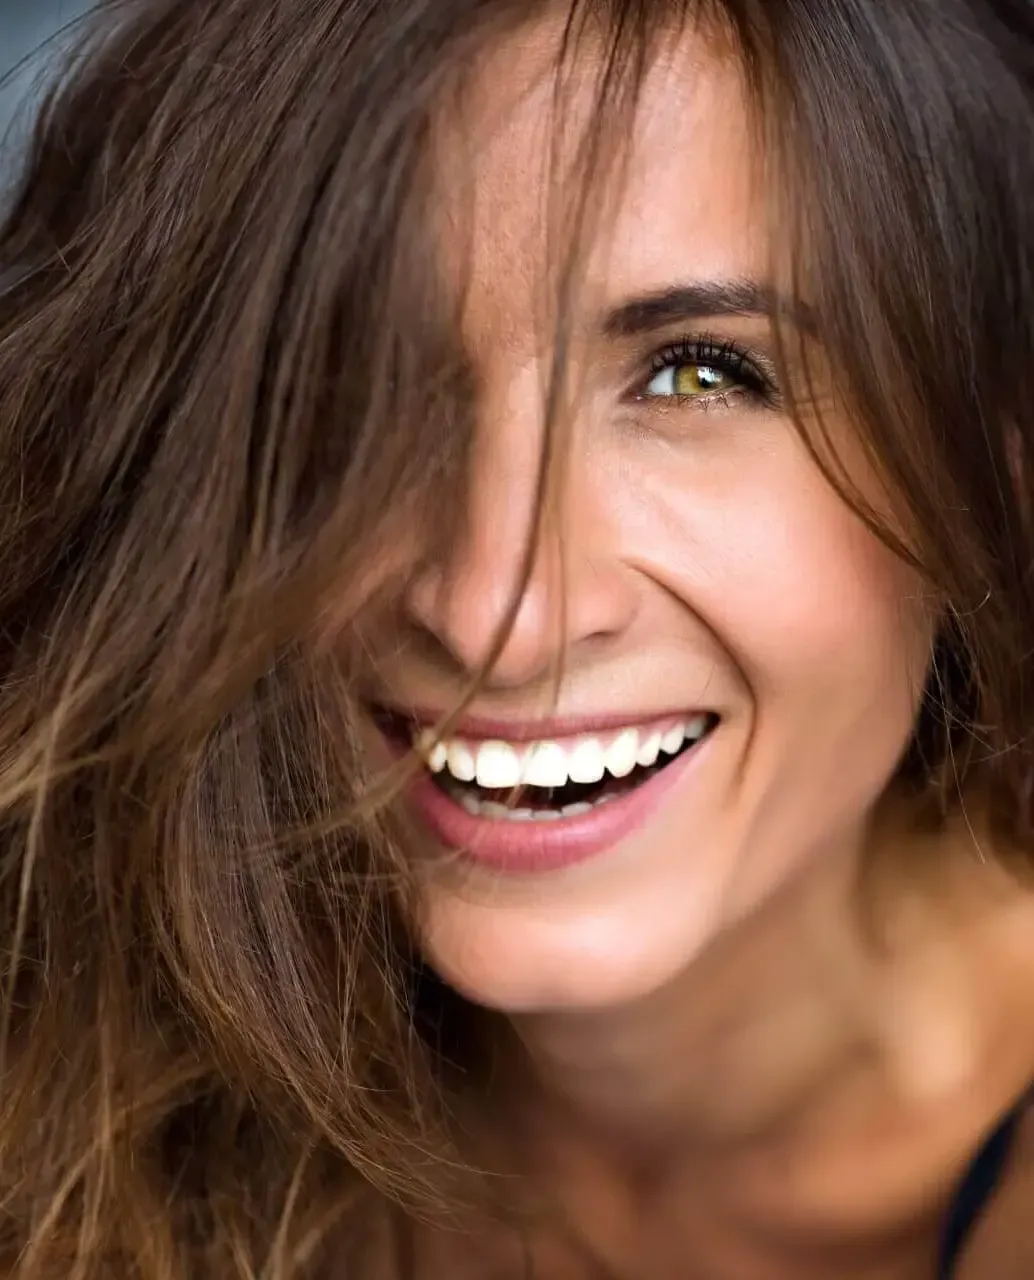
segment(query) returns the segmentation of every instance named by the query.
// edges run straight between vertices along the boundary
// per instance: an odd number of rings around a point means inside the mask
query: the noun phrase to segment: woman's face
[[[675,978],[710,944],[820,861],[849,856],[906,746],[927,668],[931,626],[916,581],[832,492],[780,406],[766,303],[769,246],[765,204],[752,172],[746,104],[736,65],[695,34],[674,42],[646,84],[617,215],[596,240],[576,305],[570,357],[571,435],[557,503],[505,645],[469,716],[431,756],[412,803],[435,848],[464,848],[462,858],[423,859],[422,947],[443,976],[472,999],[507,1011],[598,1008],[640,997]],[[471,270],[463,333],[478,388],[477,435],[467,527],[450,558],[417,580],[404,606],[403,634],[380,637],[389,702],[426,725],[451,708],[487,654],[517,581],[533,518],[552,337],[543,306],[551,274],[549,140],[553,129],[552,32],[544,26],[510,45],[482,67],[465,116],[443,148],[440,172],[446,201],[446,254]],[[851,458],[849,426],[830,395],[824,418]],[[591,101],[590,87],[572,92],[575,115]],[[538,785],[512,796],[518,776]]]

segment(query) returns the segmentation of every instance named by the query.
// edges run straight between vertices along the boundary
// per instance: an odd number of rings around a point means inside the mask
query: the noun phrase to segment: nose
[[[534,686],[555,676],[558,663],[572,664],[615,644],[627,633],[638,611],[634,574],[621,563],[619,538],[589,464],[564,456],[561,485],[557,486],[544,519],[539,520],[536,506],[543,434],[541,378],[526,375],[521,386],[512,386],[494,413],[483,407],[472,463],[466,515],[460,536],[443,562],[426,568],[411,586],[406,604],[411,624],[430,634],[465,676],[479,670],[488,661],[509,613],[512,620],[490,672],[489,687],[499,690]],[[526,572],[524,588],[516,602],[515,595]]]

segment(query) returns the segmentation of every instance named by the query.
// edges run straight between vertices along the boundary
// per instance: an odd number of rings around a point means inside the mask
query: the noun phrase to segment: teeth
[[[420,732],[414,744],[418,752],[422,755],[427,766],[432,773],[440,773],[446,766],[448,758],[448,749],[445,743],[437,741],[434,731],[427,729]]]
[[[600,742],[596,739],[590,738],[579,742],[569,754],[567,768],[570,781],[581,784],[592,784],[601,781],[606,770],[604,755]]]
[[[711,725],[708,716],[700,715],[662,727],[628,728],[606,737],[587,736],[559,741],[541,741],[525,745],[497,740],[473,743],[458,739],[436,742],[432,731],[422,730],[414,736],[414,745],[433,774],[445,772],[460,783],[474,783],[487,790],[512,790],[522,785],[557,789],[569,783],[590,784],[600,783],[606,774],[618,779],[627,777],[638,767],[653,767],[662,753],[671,756],[680,751],[685,743],[694,743],[704,737]],[[506,810],[507,819],[524,820],[524,810]],[[533,817],[539,819],[543,811],[534,810]]]
[[[592,812],[597,805],[589,803],[578,803],[567,806],[560,810],[549,809],[535,810],[523,808],[511,809],[497,802],[480,800],[472,792],[464,792],[457,796],[458,801],[471,816],[497,821],[528,822],[555,821],[580,817]]]
[[[590,803],[578,803],[567,806],[560,811],[563,817],[568,818],[578,817],[592,812],[595,806]]]
[[[619,779],[628,776],[636,767],[639,748],[639,734],[634,728],[621,733],[605,754],[605,766],[608,773]]]
[[[521,820],[524,814],[530,814],[529,810],[510,810],[505,806],[495,802],[481,801],[479,807],[481,816],[495,820],[502,820],[506,819]]]
[[[534,745],[526,752],[521,780],[527,785],[547,788],[563,786],[568,780],[567,754],[562,746],[555,742],[541,742]]]
[[[707,732],[709,726],[709,722],[706,716],[701,715],[695,717],[689,721],[685,727],[684,734],[685,740],[691,742],[695,742],[704,737]]]
[[[474,755],[463,743],[455,742],[447,747],[447,767],[450,774],[460,782],[473,782],[476,776],[476,764]]]
[[[476,781],[479,786],[486,789],[499,789],[514,788],[519,785],[521,774],[521,760],[514,748],[504,742],[494,741],[483,743],[478,750],[476,760]]]
[[[463,808],[472,816],[478,817],[482,815],[483,809],[482,805],[473,793],[469,792],[461,792],[457,797]]]

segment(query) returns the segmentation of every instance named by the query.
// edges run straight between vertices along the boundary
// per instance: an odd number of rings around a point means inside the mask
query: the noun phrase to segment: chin
[[[698,874],[694,888],[683,873],[681,885],[673,886],[668,876],[648,874],[652,858],[632,849],[623,876],[613,867],[607,884],[525,885],[521,894],[488,887],[427,885],[417,931],[425,959],[452,988],[478,1005],[509,1014],[604,1010],[648,999],[673,983],[697,962],[734,921],[723,909],[724,890],[719,877],[712,877],[709,887]]]

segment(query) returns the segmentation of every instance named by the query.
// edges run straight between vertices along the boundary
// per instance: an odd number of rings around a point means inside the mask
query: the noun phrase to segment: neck
[[[997,911],[1004,881],[989,872],[982,892],[974,895],[969,850],[963,856],[960,892],[973,926],[963,926],[946,890],[944,848],[937,871],[938,897],[931,902],[919,889],[890,883],[877,887],[879,930],[870,927],[876,906],[860,868],[880,864],[868,841],[823,860],[749,918],[736,925],[668,986],[629,1006],[589,1012],[567,1011],[520,1017],[513,1025],[531,1070],[533,1108],[549,1118],[547,1129],[620,1150],[622,1162],[637,1148],[645,1160],[670,1162],[691,1151],[748,1153],[857,1122],[855,1103],[879,1080],[881,1089],[925,1106],[965,1088],[987,1039],[980,993],[988,962],[984,917]],[[879,838],[893,844],[892,866],[916,868],[900,830],[892,838],[882,829]]]
[[[858,931],[851,919],[853,866],[844,858],[731,929],[687,970],[664,988],[631,1005],[582,1013],[566,1011],[522,1017],[514,1026],[534,1068],[535,1092],[554,1114],[566,1114],[575,1127],[660,1151],[689,1144],[740,1144],[790,1118],[823,1078],[864,1051],[867,1035],[860,951],[844,947],[844,939]]]
[[[967,831],[923,839],[903,827],[827,859],[724,936],[665,988],[625,1008],[522,1016],[507,1026],[497,1063],[492,1115],[506,1118],[506,1150],[524,1173],[535,1205],[601,1274],[714,1275],[901,1277],[928,1270],[944,1213],[967,1163],[997,1118],[1030,1085],[1034,1050],[1034,972],[1034,896],[976,857]],[[844,1257],[864,1259],[852,1271]]]

